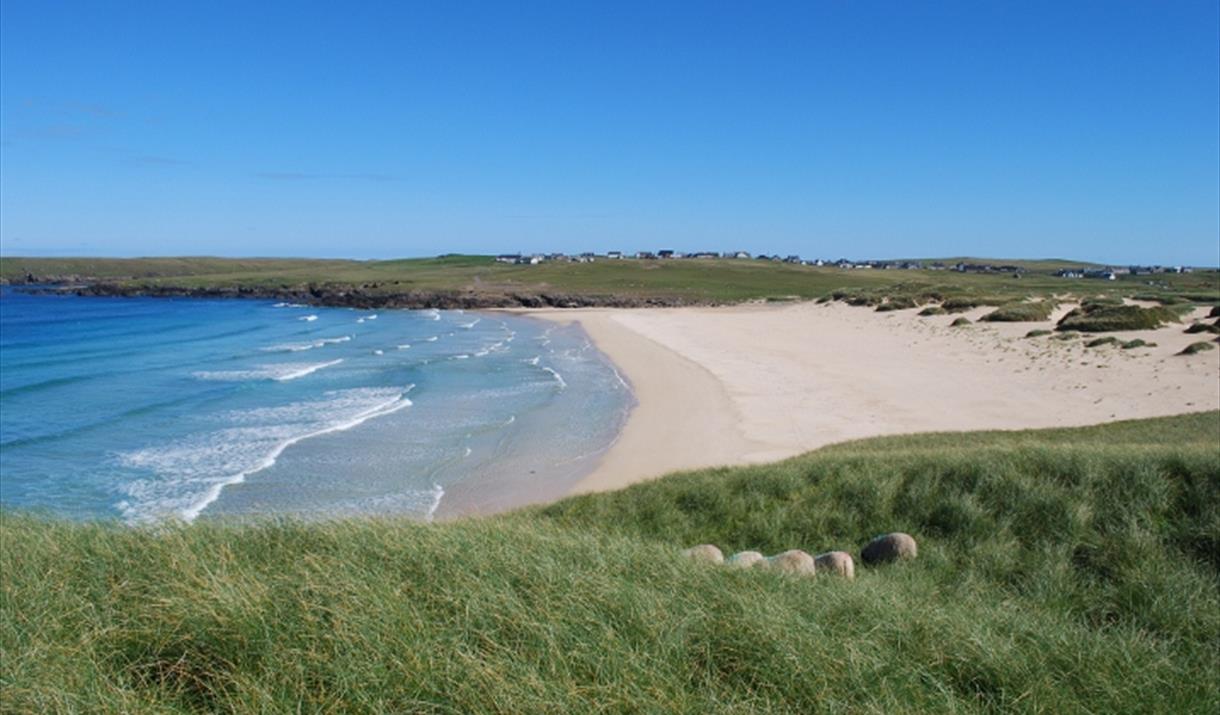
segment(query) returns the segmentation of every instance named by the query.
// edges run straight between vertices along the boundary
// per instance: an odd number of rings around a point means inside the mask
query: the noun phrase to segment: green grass
[[[947,311],[943,307],[936,305],[926,307],[919,312],[918,315],[924,317],[943,315],[947,313]]]
[[[1137,338],[1129,341],[1122,342],[1121,347],[1123,349],[1132,349],[1142,347],[1156,347],[1158,343],[1150,342]]]
[[[1220,701],[1220,449],[1220,412],[1077,429],[902,436],[847,443],[772,465],[702,470],[493,518],[425,525],[396,520],[359,519],[320,523],[200,523],[187,527],[137,529],[2,514],[0,532],[0,704],[12,712],[791,712],[1215,712]],[[858,550],[873,534],[905,530],[921,542],[917,561],[859,570],[855,582],[725,569],[678,558],[680,548],[707,541],[731,550]]]
[[[0,258],[0,280],[21,281],[29,275],[45,280],[77,278],[146,292],[220,290],[258,294],[272,293],[308,300],[320,291],[359,293],[364,304],[391,303],[393,298],[426,295],[461,296],[492,304],[526,303],[539,296],[552,296],[559,305],[568,297],[591,298],[610,305],[614,299],[628,299],[637,303],[730,303],[778,298],[813,299],[829,296],[864,306],[915,306],[942,301],[951,313],[985,305],[1002,306],[1031,297],[1047,298],[1066,291],[1082,296],[1149,293],[1148,277],[1126,277],[1114,282],[1061,279],[1051,273],[1062,262],[1024,262],[1029,271],[1020,281],[1005,275],[987,275],[925,270],[848,270],[751,260],[600,260],[594,263],[548,263],[532,266],[497,264],[491,256],[448,256],[440,258],[369,261],[289,259],[228,259],[204,257],[119,259],[75,258],[35,258],[7,256]],[[1209,270],[1187,274],[1155,276],[1156,294],[1182,301],[1220,303],[1220,272]]]
[[[1034,329],[1026,333],[1025,338],[1032,338],[1041,337],[1053,334],[1053,331],[1044,329]]]
[[[972,321],[967,318],[963,316],[964,317],[959,317],[952,321],[950,325],[952,327],[962,327],[972,325]]]
[[[1047,300],[1042,301],[1010,303],[1002,306],[992,312],[982,316],[980,320],[991,322],[1040,322],[1048,320],[1056,306],[1054,302]]]
[[[1147,330],[1157,328],[1164,324],[1178,321],[1178,313],[1171,308],[1161,307],[1146,308],[1137,306],[1117,305],[1106,303],[1084,303],[1080,308],[1072,310],[1059,321],[1057,330],[1064,331],[1069,330],[1085,332],[1106,332],[1130,330]]]
[[[1102,337],[1096,338],[1085,343],[1085,348],[1094,348],[1109,345],[1118,345],[1123,343],[1119,339],[1111,336]]]
[[[1220,334],[1220,325],[1214,325],[1201,322],[1194,322],[1184,332],[1188,334],[1210,333],[1215,334]]]
[[[1215,349],[1215,346],[1207,342],[1199,341],[1201,342],[1195,342],[1188,345],[1177,354],[1181,355],[1191,355]]]

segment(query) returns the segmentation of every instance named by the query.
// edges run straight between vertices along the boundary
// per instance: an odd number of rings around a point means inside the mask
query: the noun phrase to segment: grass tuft
[[[1213,325],[1202,322],[1195,322],[1188,327],[1184,332],[1188,334],[1210,333],[1215,334],[1220,334],[1220,325]]]
[[[1146,308],[1137,306],[1115,305],[1085,301],[1081,307],[1073,310],[1061,319],[1056,329],[1061,331],[1072,330],[1084,332],[1104,332],[1155,329],[1166,323],[1177,322],[1178,316],[1174,309],[1162,307]]]
[[[1048,320],[1056,306],[1053,302],[1046,300],[1033,302],[1020,302],[1004,305],[992,312],[982,316],[981,320],[991,322],[1039,322]]]
[[[1201,341],[1192,343],[1178,353],[1180,355],[1191,355],[1215,349],[1211,343]]]

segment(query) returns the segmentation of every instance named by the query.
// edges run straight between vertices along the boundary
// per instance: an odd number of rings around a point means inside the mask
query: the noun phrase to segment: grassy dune
[[[4,514],[0,527],[0,705],[13,712],[908,712],[1216,712],[1220,699],[1220,412],[1083,429],[890,437],[834,446],[774,465],[686,472],[613,493],[584,496],[495,518],[428,525],[392,520],[246,524],[207,523],[153,531]],[[727,550],[855,550],[871,536],[887,530],[907,530],[920,540],[919,560],[887,567],[859,569],[856,581],[733,571],[677,558],[680,548],[709,540]]]

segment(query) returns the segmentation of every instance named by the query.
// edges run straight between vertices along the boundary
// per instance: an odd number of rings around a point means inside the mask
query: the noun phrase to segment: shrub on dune
[[[1035,329],[1028,332],[1025,336],[1027,338],[1033,338],[1040,337],[1052,334],[1052,331],[1044,329]]]
[[[1214,350],[1214,346],[1210,343],[1201,341],[1190,344],[1177,354],[1182,355],[1191,355],[1206,351]]]
[[[1084,332],[1106,332],[1155,329],[1166,323],[1177,322],[1178,317],[1175,311],[1164,307],[1146,308],[1135,306],[1086,303],[1068,313],[1059,322],[1056,329],[1060,331],[1074,330]]]
[[[1220,325],[1213,325],[1201,322],[1195,322],[1187,328],[1184,332],[1188,334],[1211,333],[1216,334],[1220,334]]]
[[[968,319],[964,317],[959,317],[953,321],[950,325],[950,327],[960,327],[972,325],[972,322]]]
[[[1107,336],[1105,337],[1097,338],[1086,343],[1085,346],[1088,348],[1094,348],[1109,345],[1119,344],[1120,342],[1118,339],[1112,336]]]
[[[884,304],[877,306],[876,311],[883,312],[906,309],[912,309],[918,307],[918,304],[914,298],[907,296],[889,297]]]
[[[948,312],[942,307],[938,305],[934,305],[926,307],[917,314],[920,316],[926,317],[930,316],[943,315]]]
[[[991,322],[1039,322],[1048,320],[1056,305],[1049,301],[1011,303],[1001,306],[994,311],[983,316],[980,320]]]
[[[1158,345],[1154,342],[1148,342],[1138,338],[1122,343],[1122,349],[1130,349],[1142,347],[1155,347]]]
[[[987,306],[998,306],[1011,301],[1007,298],[992,296],[955,296],[946,299],[942,305],[946,312],[951,313],[964,312],[978,307]]]

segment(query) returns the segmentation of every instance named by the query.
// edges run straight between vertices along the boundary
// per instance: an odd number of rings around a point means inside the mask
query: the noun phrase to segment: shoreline
[[[956,329],[948,324],[962,315],[974,321],[992,308],[979,308],[960,315],[917,317],[918,310],[879,312],[837,304],[806,303],[658,309],[554,309],[506,311],[563,324],[579,323],[630,383],[637,401],[618,440],[571,493],[612,490],[681,470],[777,461],[831,444],[869,437],[926,432],[1085,426],[1115,421],[1220,409],[1220,350],[1179,357],[1176,353],[1201,337],[1182,332],[1190,319],[1155,330],[1106,333],[1125,339],[1139,337],[1158,344],[1153,348],[1083,347],[1090,337],[1068,341],[1023,337],[1030,329],[1049,328],[1071,307],[1064,305],[1047,322],[979,323]]]

